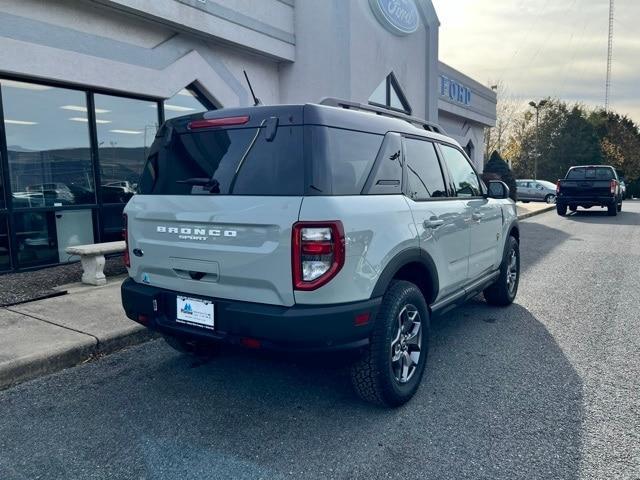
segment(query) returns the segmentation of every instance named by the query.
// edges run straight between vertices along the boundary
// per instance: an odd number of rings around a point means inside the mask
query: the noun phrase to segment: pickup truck
[[[615,216],[622,210],[622,190],[617,172],[613,167],[605,165],[591,165],[589,166],[576,166],[569,169],[564,179],[558,180],[556,187],[556,205],[557,213],[561,216],[565,216],[568,209],[575,212],[578,207],[589,208],[595,206],[607,208],[609,216]]]

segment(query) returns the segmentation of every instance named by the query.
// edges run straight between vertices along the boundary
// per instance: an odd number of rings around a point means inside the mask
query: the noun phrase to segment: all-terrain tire
[[[517,294],[520,276],[520,259],[519,244],[517,240],[514,236],[510,236],[507,245],[500,268],[500,274],[494,283],[485,289],[483,293],[486,300],[490,305],[501,306],[508,306],[513,302]],[[514,267],[515,269],[515,279],[514,276]]]
[[[616,216],[618,212],[618,207],[616,202],[615,202],[607,206],[608,210],[608,216]]]
[[[429,311],[425,300],[419,288],[411,282],[394,280],[385,293],[379,310],[376,316],[375,322],[368,346],[359,359],[352,364],[351,371],[352,384],[357,394],[364,400],[379,405],[389,407],[398,407],[411,399],[418,389],[423,375],[428,354],[429,332]],[[393,370],[392,353],[392,343],[397,334],[399,317],[406,306],[416,307],[421,325],[421,341],[419,358],[412,375],[404,384],[398,380]]]

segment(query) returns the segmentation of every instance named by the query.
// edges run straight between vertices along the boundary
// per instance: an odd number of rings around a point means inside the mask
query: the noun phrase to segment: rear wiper
[[[176,183],[193,185],[196,186],[200,186],[209,191],[209,193],[213,193],[220,194],[220,186],[219,181],[213,178],[201,177],[196,177],[194,178],[189,178],[182,180],[177,180]]]

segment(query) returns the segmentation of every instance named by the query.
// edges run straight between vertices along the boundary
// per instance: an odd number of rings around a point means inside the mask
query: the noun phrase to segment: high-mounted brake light
[[[616,193],[617,181],[614,179],[613,178],[610,182],[610,192],[612,195]]]
[[[345,259],[345,239],[343,226],[340,221],[329,221],[325,222],[298,222],[293,225],[292,232],[292,271],[294,290],[314,290],[328,283],[343,267]]]
[[[123,225],[122,236],[125,243],[125,249],[123,257],[123,262],[124,260],[125,267],[130,268],[130,257],[129,253],[128,234],[128,218],[127,214],[123,214]]]
[[[195,120],[189,123],[187,127],[189,130],[193,130],[211,128],[229,126],[241,125],[245,124],[249,121],[250,117],[248,116],[237,116],[233,117],[229,117],[213,119],[209,119]]]

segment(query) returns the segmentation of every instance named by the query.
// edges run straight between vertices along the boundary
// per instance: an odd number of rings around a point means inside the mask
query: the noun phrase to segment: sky
[[[608,29],[609,0],[432,0],[441,22],[439,48],[439,59],[484,84],[491,85],[500,82],[505,86],[505,94],[525,103],[549,96],[572,102],[579,102],[589,106],[604,106]],[[614,35],[610,108],[640,123],[640,0],[617,0],[614,12]]]

